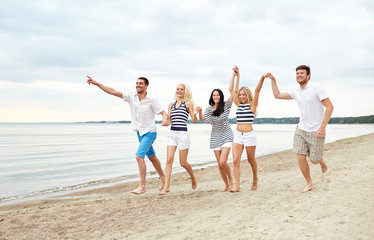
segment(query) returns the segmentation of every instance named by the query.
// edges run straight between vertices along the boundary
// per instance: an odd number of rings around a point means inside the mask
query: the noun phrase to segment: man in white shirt
[[[139,167],[140,183],[139,187],[130,192],[137,194],[141,194],[146,192],[146,165],[144,159],[146,155],[154,166],[160,177],[161,183],[160,189],[162,189],[165,181],[165,177],[161,167],[161,164],[159,160],[156,156],[152,145],[156,138],[157,134],[155,123],[155,114],[161,114],[163,118],[162,126],[167,126],[171,123],[168,120],[167,115],[157,100],[149,97],[147,93],[147,90],[149,83],[148,79],[143,77],[138,78],[136,84],[136,92],[127,94],[125,94],[110,87],[101,84],[92,79],[91,77],[87,76],[88,78],[87,83],[95,85],[107,93],[122,99],[130,104],[131,114],[131,126],[134,131],[137,132],[138,139],[140,144],[136,153],[136,159]]]
[[[301,65],[296,68],[296,79],[300,86],[290,92],[280,92],[277,85],[275,77],[270,73],[266,74],[272,81],[272,88],[275,99],[295,99],[299,107],[300,113],[300,119],[294,135],[293,151],[297,154],[300,169],[308,185],[301,192],[306,192],[312,190],[313,186],[311,178],[309,165],[306,159],[307,154],[313,164],[320,164],[323,173],[327,172],[327,165],[323,157],[325,134],[325,129],[331,117],[333,110],[333,106],[324,89],[316,83],[310,82],[311,73],[310,71],[310,67],[305,65]],[[324,106],[326,109],[324,112]]]

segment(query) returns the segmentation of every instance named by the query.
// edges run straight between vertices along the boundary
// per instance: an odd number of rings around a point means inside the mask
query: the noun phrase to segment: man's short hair
[[[138,80],[142,80],[146,83],[144,84],[148,86],[149,84],[149,82],[147,78],[143,77],[139,77]]]
[[[305,65],[301,65],[297,67],[296,70],[296,71],[301,70],[306,70],[307,75],[311,74],[311,70],[309,66]]]

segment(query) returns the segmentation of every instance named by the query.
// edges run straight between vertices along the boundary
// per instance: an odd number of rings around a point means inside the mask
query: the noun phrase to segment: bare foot
[[[253,182],[251,190],[257,190],[258,184],[258,180],[256,179],[257,180],[253,180]]]
[[[146,192],[146,188],[144,187],[139,186],[139,187],[131,191],[131,193],[133,193],[138,195],[142,194]]]
[[[192,189],[196,189],[197,185],[196,178],[194,177],[192,178],[191,179],[192,185]]]
[[[234,182],[232,178],[230,179],[229,180],[229,190],[233,189],[234,187]]]
[[[164,187],[160,192],[159,195],[165,195],[165,193],[170,191],[170,189],[168,188],[165,189]]]
[[[160,177],[160,185],[158,189],[160,192],[162,190],[165,184],[165,177]]]
[[[230,189],[230,192],[240,192],[240,188],[238,187],[234,187]]]
[[[225,192],[225,191],[229,190],[229,186],[225,186],[221,191],[221,192]]]
[[[300,192],[304,193],[312,190],[313,189],[313,185],[311,184],[309,184]]]
[[[322,173],[325,173],[327,170],[328,169],[327,166],[326,162],[325,162],[323,158],[320,164],[321,166]]]

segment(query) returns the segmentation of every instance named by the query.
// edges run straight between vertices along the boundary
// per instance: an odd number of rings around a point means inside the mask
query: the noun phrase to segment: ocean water
[[[135,157],[138,141],[129,124],[109,123],[0,123],[0,205],[31,198],[44,196],[48,194],[65,193],[79,189],[101,186],[128,181],[138,180],[138,169]],[[292,148],[293,134],[296,125],[254,124],[258,140],[256,155],[259,156]],[[206,124],[188,124],[189,132],[191,140],[188,161],[195,169],[217,164],[213,153],[209,148],[209,142],[211,126]],[[326,142],[331,142],[341,139],[374,133],[374,125],[336,125],[330,124],[327,128]],[[158,136],[154,146],[156,153],[164,168],[166,160],[166,147],[169,128],[158,125]],[[158,177],[150,162],[146,160],[148,177]],[[178,159],[177,152],[173,166],[173,172],[182,171]],[[233,161],[230,153],[229,162]],[[236,125],[232,125],[233,130]]]

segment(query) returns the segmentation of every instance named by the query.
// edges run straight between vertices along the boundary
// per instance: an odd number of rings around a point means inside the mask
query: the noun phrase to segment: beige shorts
[[[302,130],[297,126],[295,131],[293,145],[293,152],[295,153],[309,156],[310,160],[314,162],[320,161],[322,158],[324,149],[325,137],[321,138],[316,138],[315,136],[316,132],[309,132]]]

